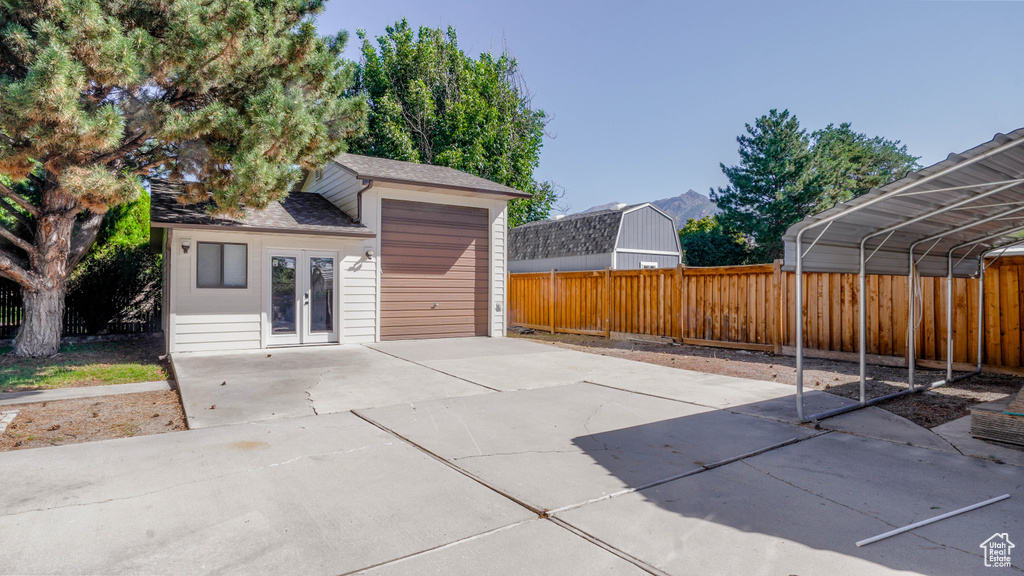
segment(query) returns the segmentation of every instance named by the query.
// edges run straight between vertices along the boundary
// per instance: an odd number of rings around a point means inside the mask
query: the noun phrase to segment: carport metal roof
[[[802,316],[796,324],[797,412],[802,421],[822,419],[895,397],[945,385],[979,373],[983,365],[984,271],[986,254],[1024,242],[1024,145],[1024,128],[1007,134],[998,134],[990,141],[959,154],[950,154],[947,159],[792,226],[785,235],[786,269],[796,271],[795,310]],[[858,306],[860,372],[860,400],[857,405],[805,417],[803,402],[803,272],[859,273]],[[866,400],[866,274],[908,275],[908,390]],[[921,276],[946,276],[946,321],[947,357],[946,378],[927,385],[915,386],[917,304]],[[953,277],[978,276],[977,370],[953,377]]]
[[[866,273],[871,274],[909,275],[909,252],[916,242],[917,273],[923,276],[945,276],[947,272],[947,252],[955,246],[967,244],[954,255],[954,276],[967,277],[977,275],[980,255],[987,251],[1024,240],[1024,145],[1024,127],[1008,134],[998,134],[990,141],[959,154],[950,154],[947,159],[822,213],[807,218],[791,227],[785,235],[785,269],[796,269],[797,238],[802,235],[803,271],[859,273],[860,247],[864,241]]]

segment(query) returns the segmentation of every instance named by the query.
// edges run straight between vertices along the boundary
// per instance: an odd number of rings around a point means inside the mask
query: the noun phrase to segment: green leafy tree
[[[158,175],[184,182],[185,201],[215,199],[218,211],[237,214],[242,204],[259,208],[284,196],[305,169],[315,169],[345,149],[345,139],[361,130],[366,108],[361,99],[348,97],[355,66],[340,59],[346,35],[325,38],[316,34],[313,19],[323,8],[322,0],[263,0],[256,2],[205,0],[104,2],[97,0],[6,0],[0,3],[0,174],[9,180],[0,183],[0,208],[7,216],[0,226],[0,275],[20,284],[26,311],[15,345],[15,355],[42,356],[57,353],[67,279],[93,243],[106,211],[138,196],[140,178]]]
[[[112,321],[138,322],[154,312],[161,296],[162,258],[150,249],[150,197],[142,191],[137,199],[111,208],[106,214],[94,244],[73,272],[68,282],[65,303],[75,309],[90,334],[103,333]]]
[[[454,27],[445,30],[422,27],[416,33],[404,19],[386,28],[386,34],[376,38],[376,48],[361,30],[363,61],[359,66],[354,94],[365,96],[369,104],[368,127],[365,133],[350,140],[351,151],[365,155],[452,167],[533,194],[533,199],[512,200],[509,205],[509,226],[546,218],[559,196],[554,186],[547,182],[535,182],[533,172],[538,164],[547,118],[543,110],[534,110],[514,59],[506,53],[496,56],[485,53],[475,60],[459,48]]]
[[[769,262],[783,255],[782,236],[789,227],[803,218],[818,204],[822,191],[821,179],[810,171],[813,159],[808,133],[801,128],[797,119],[786,110],[780,112],[773,109],[768,114],[757,119],[753,125],[746,124],[746,134],[738,136],[740,164],[732,167],[720,166],[730,183],[726,188],[711,189],[711,198],[722,211],[718,216],[722,225],[746,235],[753,241],[752,260],[756,262]]]
[[[905,145],[879,137],[870,137],[865,134],[854,132],[848,122],[837,127],[832,124],[821,130],[816,131],[811,135],[813,155],[812,170],[821,175],[822,193],[814,212],[824,211],[840,202],[845,202],[870,190],[901,178],[911,171],[920,168],[916,157],[909,154]]]
[[[689,266],[722,266],[747,264],[750,256],[750,248],[745,238],[737,232],[725,229],[715,214],[698,219],[688,219],[684,226],[678,232],[684,255],[684,263]]]
[[[736,230],[753,241],[752,262],[768,262],[782,257],[784,245],[782,238],[787,229],[808,215],[817,213],[902,177],[918,167],[917,157],[911,156],[900,142],[854,132],[849,123],[828,126],[809,135],[788,111],[773,110],[746,127],[747,134],[738,137],[741,164],[731,167],[721,166],[731,185],[712,191],[712,198],[723,212],[718,217],[725,228]]]

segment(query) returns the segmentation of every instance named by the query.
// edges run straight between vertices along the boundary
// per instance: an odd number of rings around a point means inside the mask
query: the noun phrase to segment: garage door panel
[[[388,205],[389,221],[423,222],[430,224],[449,222],[456,225],[465,225],[478,226],[487,222],[488,216],[486,210],[477,208],[451,205],[390,200],[384,200]]]
[[[424,326],[407,326],[388,328],[382,326],[381,333],[382,340],[441,338],[480,336],[480,329],[486,329],[486,323],[481,324],[455,323],[451,324]]]
[[[388,200],[382,202],[381,251],[381,340],[488,335],[488,298],[490,249],[488,211],[483,209]]]
[[[401,273],[419,267],[425,267],[447,269],[458,267],[473,269],[482,265],[486,266],[488,258],[471,253],[464,254],[460,256],[453,256],[447,258],[425,254],[426,250],[418,251],[413,255],[408,255],[399,257],[383,255],[381,259],[381,267],[382,273]]]
[[[381,232],[391,235],[397,235],[393,240],[400,241],[407,241],[411,229],[415,227],[415,234],[426,237],[441,239],[448,238],[487,239],[487,229],[476,224],[472,225],[440,222],[434,223],[408,221],[390,221],[381,225]]]

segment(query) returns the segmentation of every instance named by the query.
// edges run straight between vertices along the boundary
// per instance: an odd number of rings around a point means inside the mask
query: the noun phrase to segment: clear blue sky
[[[347,55],[358,60],[357,27],[376,37],[385,26],[405,16],[413,26],[456,27],[461,47],[470,54],[507,49],[518,61],[536,105],[552,117],[536,177],[553,180],[565,189],[565,203],[574,211],[610,201],[637,202],[677,195],[691,188],[707,195],[709,187],[727,184],[718,165],[738,162],[736,138],[750,121],[774,108],[789,108],[810,131],[832,123],[851,122],[855,130],[902,141],[926,165],[1024,125],[1024,1],[770,1],[634,2],[534,0],[332,0],[318,24],[324,33],[345,29],[353,33]]]

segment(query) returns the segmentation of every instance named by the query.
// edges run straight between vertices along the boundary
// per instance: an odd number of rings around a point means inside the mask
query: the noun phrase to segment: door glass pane
[[[310,266],[310,332],[332,332],[334,327],[333,319],[334,303],[334,258],[326,257],[313,257],[309,258]]]
[[[272,288],[272,334],[296,334],[296,258],[292,257],[274,256],[271,258]]]
[[[223,244],[223,285],[226,287],[246,287],[247,257],[247,246],[244,244]]]

